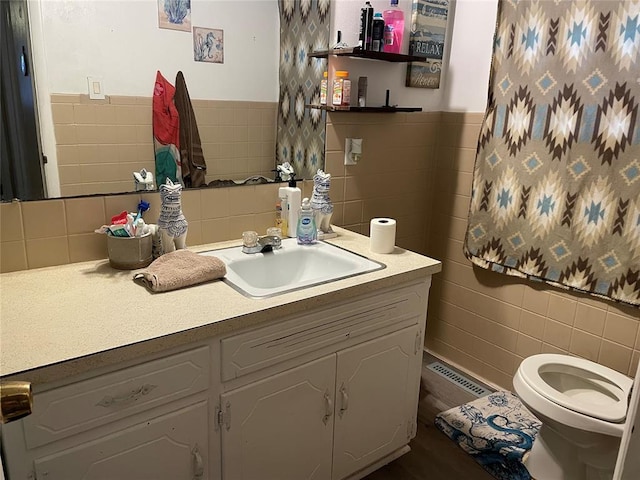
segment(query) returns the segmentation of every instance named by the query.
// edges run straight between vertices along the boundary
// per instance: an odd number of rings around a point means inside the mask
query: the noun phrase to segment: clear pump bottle
[[[310,203],[309,198],[304,198],[301,206],[297,229],[297,240],[298,244],[312,244],[316,242],[317,238],[317,229],[313,210]]]

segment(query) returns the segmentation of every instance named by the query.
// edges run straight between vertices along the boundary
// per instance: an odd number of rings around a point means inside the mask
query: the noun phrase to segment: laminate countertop
[[[2,274],[0,278],[0,376],[4,380],[11,379],[28,381],[35,385],[58,380],[99,367],[111,365],[218,335],[283,319],[290,315],[325,306],[380,289],[425,278],[442,270],[439,261],[396,247],[392,254],[375,254],[369,251],[369,238],[337,227],[338,237],[326,241],[384,264],[384,269],[267,298],[258,299],[246,297],[220,280],[164,293],[152,293],[132,279],[135,271],[122,271],[111,268],[107,260],[92,261]],[[192,251],[199,252],[239,245],[239,240],[191,247]]]

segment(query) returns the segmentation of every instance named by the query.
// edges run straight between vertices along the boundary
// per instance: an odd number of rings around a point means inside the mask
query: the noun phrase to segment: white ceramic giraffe
[[[319,233],[328,234],[333,234],[330,222],[333,211],[333,206],[329,197],[330,183],[331,175],[319,169],[313,178],[314,184],[311,201],[312,210],[314,210],[315,220]]]
[[[178,249],[182,249],[186,248],[186,239],[188,227],[188,223],[181,209],[181,195],[182,185],[178,183],[174,184],[170,179],[167,179],[165,184],[160,185],[161,208],[158,223],[158,227],[160,231],[162,247],[163,253],[169,253]]]

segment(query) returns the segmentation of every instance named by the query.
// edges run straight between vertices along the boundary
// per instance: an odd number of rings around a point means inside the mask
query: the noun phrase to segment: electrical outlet
[[[363,140],[356,138],[346,138],[345,141],[345,154],[344,165],[356,165],[361,160],[362,154],[362,146]]]

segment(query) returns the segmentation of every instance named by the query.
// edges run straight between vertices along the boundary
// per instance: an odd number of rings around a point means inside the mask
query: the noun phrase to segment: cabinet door
[[[412,437],[416,415],[420,376],[421,349],[418,326],[408,328],[337,353],[336,405],[332,480],[339,480],[365,467],[407,444]]]
[[[336,358],[333,354],[258,382],[221,395],[221,403],[225,418],[222,428],[223,468],[223,480],[299,480],[312,479],[325,480],[331,477],[331,462]]]
[[[101,480],[150,480],[165,479],[180,480],[205,479],[210,477],[208,465],[208,418],[207,403],[203,402],[134,426],[71,449],[65,450],[49,456],[35,460],[36,477],[40,479],[55,480],[78,480],[82,479]]]

